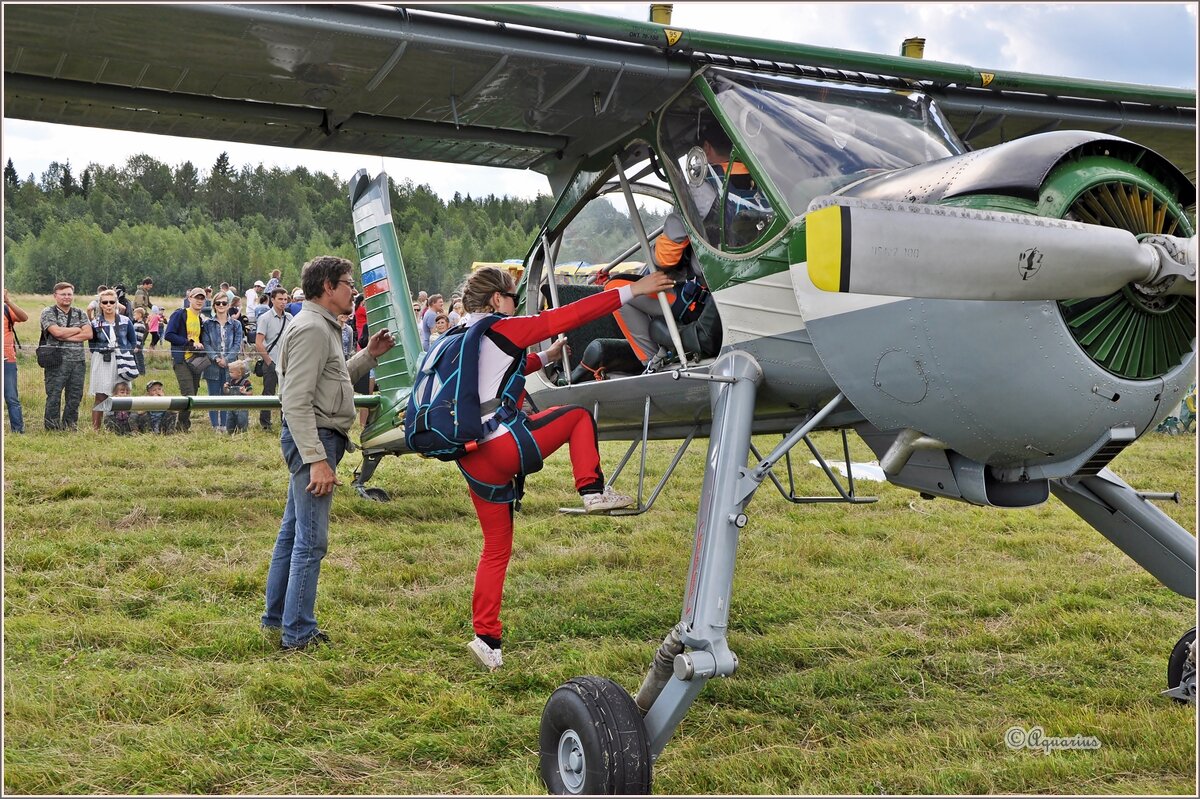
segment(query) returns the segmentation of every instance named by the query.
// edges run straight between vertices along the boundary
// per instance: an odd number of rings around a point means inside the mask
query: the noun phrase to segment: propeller
[[[939,299],[988,300],[1058,300],[1106,296],[1133,282],[1145,294],[1177,294],[1195,296],[1197,240],[1157,234],[1140,239],[1126,230],[1043,217],[944,206],[824,196],[812,200],[806,219],[809,275],[815,286],[826,291]]]

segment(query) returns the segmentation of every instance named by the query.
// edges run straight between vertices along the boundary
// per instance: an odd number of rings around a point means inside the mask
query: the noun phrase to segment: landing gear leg
[[[651,759],[661,753],[669,737],[709,678],[733,674],[738,661],[727,645],[725,635],[738,534],[746,519],[742,512],[757,485],[747,488],[746,470],[756,390],[762,374],[757,362],[743,352],[731,352],[716,361],[710,373],[721,378],[712,389],[713,419],[701,504],[696,523],[692,560],[678,636],[663,645],[679,654],[674,658],[673,673],[653,668],[638,698],[648,710],[643,722]],[[554,693],[542,716],[542,777],[552,793],[582,793],[616,781],[612,761],[596,763],[577,726],[570,726],[578,740],[562,732],[564,744],[548,741],[547,727],[558,707],[555,697],[572,685],[571,681]],[[608,776],[594,781],[580,777],[595,768],[605,769]],[[571,759],[577,751],[586,767],[578,767],[579,758]],[[681,644],[692,647],[693,652],[683,654]],[[636,716],[639,709],[630,701]]]
[[[1196,628],[1192,628],[1180,638],[1174,647],[1168,662],[1167,679],[1168,689],[1162,694],[1182,703],[1196,704],[1197,698],[1196,678],[1197,674]]]
[[[383,453],[369,455],[364,454],[361,466],[355,470],[352,485],[359,495],[364,498],[379,502],[389,502],[391,498],[387,492],[380,488],[374,487],[369,488],[365,485],[373,476],[376,469],[383,457]]]

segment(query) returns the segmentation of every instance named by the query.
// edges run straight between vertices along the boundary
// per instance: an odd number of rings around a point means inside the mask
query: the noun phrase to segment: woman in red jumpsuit
[[[673,283],[661,270],[617,290],[600,292],[560,308],[544,311],[535,316],[514,316],[518,298],[512,278],[505,270],[490,267],[475,271],[468,279],[463,294],[468,326],[494,313],[511,316],[495,322],[482,338],[479,353],[479,395],[481,403],[496,397],[513,371],[519,367],[526,375],[559,358],[566,338],[558,338],[548,350],[526,355],[524,349],[616,311],[635,297],[669,289]],[[482,666],[493,671],[502,664],[500,610],[504,581],[511,554],[513,533],[513,503],[487,501],[471,486],[471,498],[480,521],[484,543],[477,570],[472,601],[473,623],[476,636],[467,646]],[[596,426],[589,410],[579,406],[555,406],[528,416],[527,426],[544,458],[568,442],[575,483],[588,513],[630,506],[634,499],[606,488],[599,460]],[[471,478],[484,484],[503,485],[515,479],[522,465],[515,436],[503,424],[481,440],[478,448],[459,459],[459,467]]]

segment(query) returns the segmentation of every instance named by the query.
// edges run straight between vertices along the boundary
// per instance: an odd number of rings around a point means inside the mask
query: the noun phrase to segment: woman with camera
[[[209,396],[222,396],[225,392],[225,386],[228,381],[228,367],[230,362],[239,359],[244,335],[242,324],[229,314],[231,300],[226,292],[214,293],[212,304],[212,317],[202,323],[201,338],[209,364],[202,375],[206,381]],[[226,432],[228,412],[223,411],[209,411],[210,423],[217,432]]]
[[[105,413],[111,405],[109,398],[118,379],[117,374],[117,350],[133,353],[136,346],[135,332],[128,316],[118,312],[117,291],[110,289],[99,292],[97,314],[92,321],[93,335],[89,343],[91,354],[91,371],[89,391],[94,394],[95,402],[92,413],[93,429],[99,431]]]

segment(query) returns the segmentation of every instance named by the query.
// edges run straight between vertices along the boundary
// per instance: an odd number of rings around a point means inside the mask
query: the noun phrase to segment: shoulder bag
[[[56,368],[63,363],[62,349],[53,338],[47,336],[47,331],[43,327],[36,351],[36,359],[39,366],[44,369]],[[70,326],[74,308],[71,308],[68,312],[67,326]],[[49,337],[52,341],[48,342]]]
[[[286,328],[287,318],[285,315],[281,328],[279,332],[270,344],[266,345],[265,348],[269,353],[271,349],[279,339]],[[260,358],[255,364],[252,372],[259,377],[264,377],[265,366],[264,361]]]

